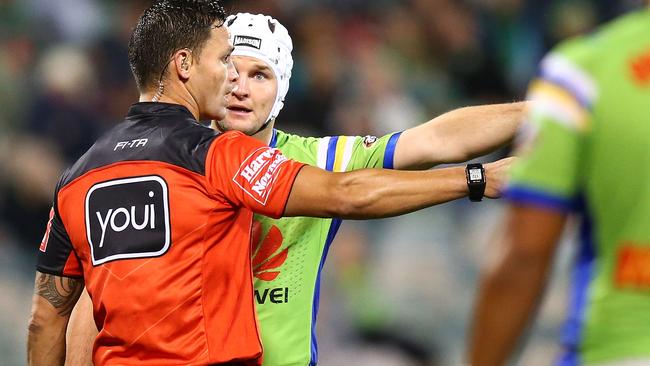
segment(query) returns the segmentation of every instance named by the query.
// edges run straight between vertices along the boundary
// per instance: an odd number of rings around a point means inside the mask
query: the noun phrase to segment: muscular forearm
[[[466,196],[468,192],[464,168],[460,167],[454,167],[423,172],[393,171],[365,170],[353,172],[345,179],[343,191],[347,193],[348,197],[358,197],[351,206],[347,204],[347,208],[340,217],[356,219],[376,218],[400,215],[438,204],[451,201]]]
[[[463,148],[464,156],[460,156],[461,161],[471,159],[493,151],[511,142],[514,136],[525,116],[526,108],[526,102],[521,102],[517,103],[503,104],[472,107],[463,108],[457,111],[462,117],[458,118],[465,122],[456,126],[451,123],[449,124],[450,134],[455,134],[459,135],[457,141]]]
[[[296,178],[283,216],[336,217],[354,219],[367,219],[394,216],[411,212],[427,207],[457,199],[466,196],[468,192],[464,167],[455,167],[425,171],[406,171],[367,169],[344,173],[331,173],[305,165]],[[512,157],[484,165],[486,177],[485,196],[492,198],[499,197],[506,173],[513,161]]]
[[[28,365],[32,366],[63,365],[65,360],[65,327],[46,319],[39,318],[35,313],[30,320],[28,331],[28,356]],[[43,301],[35,296],[34,301]]]
[[[510,143],[525,116],[528,102],[477,106],[460,108],[444,114],[424,124],[405,131],[399,139],[395,153],[394,164],[397,169],[409,169],[428,168],[441,163],[453,163],[466,161],[493,151]]]
[[[307,166],[301,170],[293,186],[285,211],[285,216],[308,216],[365,219],[392,216],[414,211],[418,209],[458,198],[467,194],[464,169],[459,167],[420,172],[399,171],[368,169],[345,173],[329,173]]]
[[[505,364],[534,311],[545,283],[546,271],[546,265],[537,261],[523,261],[513,255],[507,255],[497,270],[490,274],[482,284],[476,309],[469,356],[472,366],[499,366]]]
[[[503,232],[493,240],[493,251],[504,247],[504,253],[487,274],[481,285],[475,308],[468,356],[472,366],[497,366],[504,365],[533,314],[541,297],[541,293],[545,285],[553,254],[564,224],[565,215],[526,207],[510,207],[507,214]]]
[[[467,194],[467,187],[463,168],[438,169],[424,172],[416,172],[373,169],[366,169],[345,173],[330,173],[314,167],[304,166],[296,178],[283,216],[338,217],[352,219],[367,219],[399,215],[425,207],[459,198]]]
[[[93,314],[92,302],[87,292],[84,290],[76,305],[71,315],[67,331],[66,366],[85,366],[92,365],[92,352],[94,341],[98,333],[92,314]]]
[[[66,348],[65,335],[70,313],[83,287],[83,281],[46,274],[38,272],[36,277],[35,286],[35,293],[33,297],[31,318],[29,322],[27,352],[28,364],[32,366],[47,365],[63,365],[65,360],[65,352]]]

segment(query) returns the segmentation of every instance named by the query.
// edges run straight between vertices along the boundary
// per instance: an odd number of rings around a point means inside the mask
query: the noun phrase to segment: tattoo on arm
[[[39,273],[36,280],[36,293],[47,300],[50,304],[56,308],[60,316],[68,316],[72,311],[84,287],[82,281],[71,278],[57,276],[43,273]]]

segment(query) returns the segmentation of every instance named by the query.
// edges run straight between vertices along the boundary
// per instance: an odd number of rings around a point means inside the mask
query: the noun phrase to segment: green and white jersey
[[[514,168],[506,197],[517,202],[560,211],[580,210],[583,217],[582,238],[574,269],[568,318],[563,330],[562,341],[565,351],[558,364],[563,365],[617,363],[617,360],[640,359],[650,360],[650,11],[646,10],[625,16],[605,26],[597,33],[568,41],[557,48],[542,61],[540,77],[531,84],[529,96],[535,103],[533,110],[519,137],[524,157]]]
[[[256,215],[253,224],[253,264],[257,310],[264,350],[264,366],[304,366],[317,364],[317,347],[315,329],[319,300],[320,276],[329,248],[341,223],[341,219],[329,219],[302,217],[284,218],[276,220]],[[278,148],[289,158],[331,171],[342,172],[365,168],[392,168],[394,152],[400,133],[388,135],[381,138],[340,136],[317,138],[305,138],[275,130],[270,146]]]

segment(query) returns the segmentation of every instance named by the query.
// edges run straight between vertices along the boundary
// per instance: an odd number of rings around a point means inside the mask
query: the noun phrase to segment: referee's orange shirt
[[[260,365],[262,353],[254,307],[250,247],[250,235],[253,211],[276,218],[282,215],[294,180],[303,164],[286,159],[280,152],[238,132],[219,134],[197,123],[189,111],[180,105],[160,103],[136,103],[131,108],[126,120],[98,140],[86,154],[64,173],[57,187],[52,211],[40,249],[37,270],[60,276],[83,277],[93,303],[95,321],[100,331],[94,345],[93,360],[96,365],[195,365],[237,362],[248,365]]]

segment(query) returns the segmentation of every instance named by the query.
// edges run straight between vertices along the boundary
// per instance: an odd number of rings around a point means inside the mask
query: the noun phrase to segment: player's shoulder
[[[288,133],[281,130],[276,129],[271,142],[271,146],[279,149],[283,154],[289,158],[314,165],[319,149],[322,150],[321,146],[325,143],[323,137],[311,137]]]
[[[305,144],[316,143],[323,138],[319,137],[305,136],[289,133],[275,128],[273,138],[276,142],[276,147],[281,148],[281,146],[295,144]]]
[[[276,129],[273,141],[275,141],[275,147],[282,149],[283,146],[292,145],[318,145],[322,144],[329,145],[333,145],[330,147],[335,147],[339,140],[345,141],[349,141],[359,142],[371,139],[373,143],[377,138],[373,136],[367,136],[363,137],[359,136],[335,135],[315,137],[316,136],[303,136],[287,133]]]
[[[557,45],[551,53],[552,56],[561,57],[573,63],[578,66],[588,70],[595,65],[599,65],[613,54],[612,51],[623,48],[630,47],[639,42],[647,42],[650,38],[650,10],[642,10],[621,16],[603,25],[593,32],[583,35],[574,37],[564,41]]]
[[[650,9],[639,10],[619,17],[602,26],[596,34],[599,45],[606,45],[616,47],[626,46],[640,42],[648,41],[650,38]],[[606,52],[609,50],[603,50]]]

